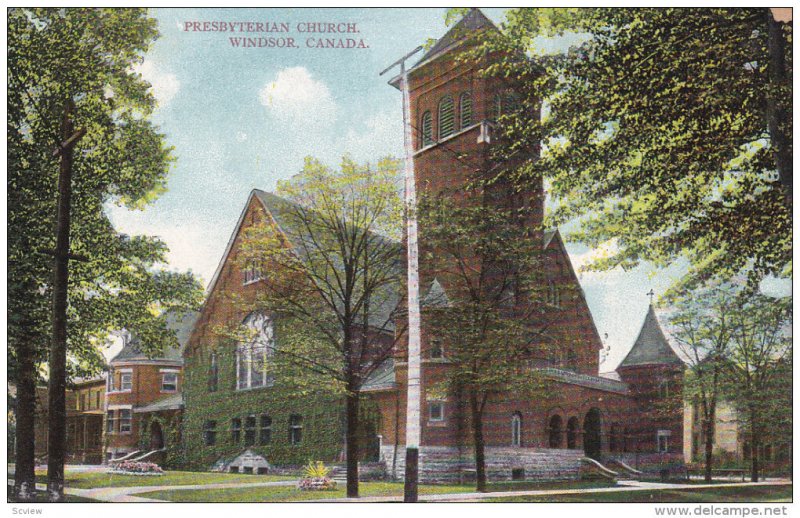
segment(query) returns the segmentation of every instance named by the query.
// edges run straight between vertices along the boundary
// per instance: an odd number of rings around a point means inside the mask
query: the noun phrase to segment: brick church
[[[558,230],[533,234],[541,244],[544,272],[552,293],[541,316],[549,322],[547,340],[556,347],[543,351],[530,366],[549,383],[546,396],[530,399],[509,388],[488,400],[484,414],[487,471],[490,479],[532,478],[543,479],[577,478],[588,457],[606,465],[625,465],[645,471],[661,471],[682,465],[682,364],[665,339],[651,306],[634,347],[614,373],[599,374],[599,354],[603,346]],[[208,298],[184,350],[185,378],[183,437],[188,466],[203,469],[250,449],[273,465],[302,464],[310,458],[331,461],[342,458],[342,403],[310,394],[306,400],[280,398],[263,372],[245,367],[249,357],[266,361],[268,353],[257,345],[275,339],[278,323],[263,315],[241,311],[242,301],[255,300],[259,279],[257,273],[243,268],[237,258],[246,227],[268,220],[284,234],[280,215],[282,200],[269,192],[252,191],[209,288]],[[509,87],[501,80],[480,74],[478,64],[458,59],[459,53],[485,31],[498,30],[479,10],[473,9],[422,56],[408,72],[417,188],[422,195],[457,191],[479,169],[493,168],[490,157],[493,123],[510,97]],[[470,436],[459,397],[429,390],[451,370],[447,345],[430,336],[423,307],[422,327],[420,480],[456,480],[475,467]],[[364,390],[374,409],[367,434],[374,438],[374,455],[393,476],[403,476],[407,359],[402,338],[393,356],[368,382]],[[248,348],[223,341],[214,330],[234,320],[256,330],[261,339]],[[449,286],[434,276],[423,254],[420,258],[421,297],[447,298]],[[531,228],[540,227],[544,210],[544,190],[540,181],[524,199],[533,206]],[[424,249],[425,228],[420,228],[420,247]],[[404,287],[397,286],[399,300]],[[398,87],[398,77],[389,83]]]

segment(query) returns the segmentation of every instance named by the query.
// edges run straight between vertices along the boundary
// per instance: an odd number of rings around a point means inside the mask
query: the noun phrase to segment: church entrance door
[[[156,450],[164,448],[164,444],[163,433],[160,423],[155,421],[151,424],[150,443],[150,450]]]
[[[598,460],[600,459],[601,449],[601,415],[599,409],[593,408],[586,413],[583,426],[584,432],[584,448],[586,456]]]

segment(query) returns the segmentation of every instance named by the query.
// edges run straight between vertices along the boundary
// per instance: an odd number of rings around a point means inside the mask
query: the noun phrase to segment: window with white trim
[[[428,406],[429,415],[428,417],[430,422],[443,422],[445,419],[445,411],[444,402],[440,401],[429,401]]]
[[[108,410],[106,420],[106,431],[109,435],[115,433],[115,410]]]
[[[235,444],[239,444],[241,437],[241,418],[233,418],[231,421],[231,441]]]
[[[107,392],[115,392],[114,379],[115,372],[112,370],[110,370],[107,375]]]
[[[289,442],[293,445],[297,445],[301,443],[302,439],[302,416],[298,415],[291,415],[289,422]]]
[[[657,444],[659,453],[665,453],[669,452],[669,439],[671,435],[671,430],[658,430],[657,435]]]
[[[253,312],[244,320],[243,324],[248,333],[248,342],[237,346],[236,356],[237,390],[262,387],[272,384],[273,378],[267,374],[267,362],[274,350],[274,327],[271,319],[261,313]]]
[[[255,444],[256,434],[256,418],[253,414],[245,418],[245,432],[244,436],[245,442],[245,446],[251,446]]]
[[[132,371],[124,371],[120,373],[120,391],[125,392],[130,392],[132,389],[132,375],[133,375]]]
[[[217,356],[216,352],[212,352],[210,356],[210,363],[209,376],[208,387],[210,392],[217,391],[218,385],[218,365]]]
[[[260,417],[260,428],[259,445],[268,445],[271,441],[271,434],[272,420],[270,416],[263,413]]]
[[[131,433],[132,427],[132,418],[131,409],[119,409],[119,429],[120,433]]]
[[[511,424],[512,434],[511,441],[511,445],[515,447],[520,447],[522,443],[522,417],[520,412],[515,412],[512,416]]]
[[[216,444],[216,429],[217,423],[213,420],[208,420],[204,422],[203,431],[204,443],[208,446],[212,446]]]
[[[460,129],[462,130],[466,128],[472,124],[472,98],[470,92],[466,92],[461,94],[460,99]]]
[[[426,111],[422,116],[421,122],[422,148],[430,145],[434,143],[433,137],[432,116],[430,111]]]
[[[244,271],[244,284],[247,284],[255,282],[263,278],[263,270],[262,263],[259,261],[254,259],[249,261]]]
[[[161,392],[176,392],[178,389],[178,371],[161,371]]]

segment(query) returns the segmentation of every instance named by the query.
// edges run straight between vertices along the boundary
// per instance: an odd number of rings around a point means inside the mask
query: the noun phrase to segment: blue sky
[[[211,278],[249,193],[254,188],[273,190],[278,180],[288,178],[299,171],[306,156],[311,155],[334,166],[345,152],[362,162],[402,153],[402,119],[400,94],[378,72],[418,45],[445,34],[444,9],[153,9],[161,34],[138,70],[152,84],[159,106],[153,117],[178,157],[169,177],[168,192],[142,212],[109,206],[111,218],[122,233],[159,235],[170,248],[169,261],[172,268],[196,272],[206,284]],[[680,272],[680,267],[663,272],[645,265],[633,270],[581,274],[581,282],[598,329],[611,351],[601,370],[612,370],[632,346],[647,310],[649,289],[662,294]],[[183,31],[185,21],[287,22],[292,34],[271,34],[272,37],[294,37],[300,48],[235,48],[229,44],[230,33]],[[364,40],[369,49],[305,49],[306,35],[298,34],[295,28],[301,22],[356,22],[359,34],[340,36]],[[575,268],[585,264],[595,252],[579,245],[567,244]],[[555,51],[567,47],[571,39],[540,41],[544,50]],[[483,10],[496,23],[503,21],[503,9]]]

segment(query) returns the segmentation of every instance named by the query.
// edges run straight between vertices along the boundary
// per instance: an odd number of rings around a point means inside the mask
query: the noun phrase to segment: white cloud
[[[270,113],[282,121],[301,122],[307,124],[313,122],[323,127],[332,125],[335,119],[337,107],[328,87],[321,81],[314,79],[309,71],[304,67],[290,67],[279,71],[276,78],[265,85],[258,93],[260,103],[269,109]]]
[[[243,142],[248,140],[248,136],[246,132],[238,131],[235,137],[238,142]]]
[[[337,145],[338,149],[351,154],[355,160],[375,160],[388,155],[401,157],[403,151],[402,146],[403,138],[402,117],[399,109],[384,111],[364,120],[365,129],[361,131],[350,129]]]
[[[162,71],[152,60],[145,59],[142,63],[138,64],[133,67],[133,71],[141,74],[143,78],[151,84],[152,93],[157,100],[161,108],[168,104],[180,89],[180,82],[175,74]]]

